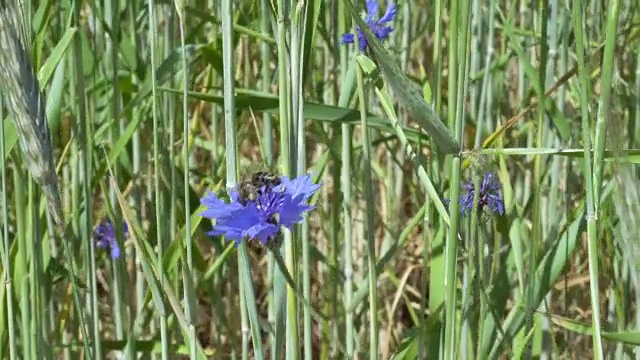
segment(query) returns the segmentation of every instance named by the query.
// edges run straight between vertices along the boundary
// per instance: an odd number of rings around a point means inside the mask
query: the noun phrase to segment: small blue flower
[[[498,212],[501,216],[504,212],[504,206],[499,191],[501,189],[501,185],[496,175],[492,172],[484,173],[482,184],[481,182],[478,204],[478,209],[480,210],[485,206],[487,206],[491,212]],[[469,181],[461,187],[467,192],[461,195],[458,200],[462,216],[466,216],[466,214],[470,213],[473,207],[474,193],[475,191],[473,182]]]
[[[106,219],[98,225],[94,231],[94,238],[99,248],[105,248],[109,245],[111,258],[115,260],[120,257],[120,248],[117,242],[115,231],[112,223],[110,219]],[[123,237],[126,237],[128,234],[128,225],[125,223],[123,223]]]
[[[387,23],[392,22],[397,12],[397,6],[390,1],[388,2],[386,11],[383,16],[378,19],[375,19],[379,12],[378,0],[367,0],[366,4],[367,10],[365,21],[375,36],[380,40],[384,40],[388,38],[393,29],[391,26],[386,26]],[[364,34],[358,26],[357,31],[359,42],[359,49],[364,52],[368,44]],[[347,33],[342,35],[341,44],[349,44],[354,43],[355,39],[353,33]]]
[[[293,179],[282,175],[280,184],[271,188],[263,187],[261,192],[255,200],[249,200],[243,205],[240,201],[237,188],[229,191],[230,203],[224,202],[218,196],[210,192],[201,199],[201,204],[207,208],[200,214],[204,217],[215,221],[213,230],[206,234],[216,236],[224,235],[229,240],[234,240],[237,247],[245,239],[257,239],[264,245],[276,238],[282,226],[291,229],[295,223],[302,221],[302,215],[315,208],[305,202],[320,188],[321,184],[313,184],[309,174]]]

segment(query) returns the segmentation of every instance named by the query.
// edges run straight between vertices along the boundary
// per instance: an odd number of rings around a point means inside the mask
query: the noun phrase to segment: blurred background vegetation
[[[6,285],[0,289],[0,357],[10,359],[179,359],[184,358],[357,359],[520,359],[640,359],[639,263],[640,259],[640,2],[636,0],[513,1],[491,0],[418,0],[380,1],[378,14],[367,14],[378,1],[216,1],[19,1],[5,0],[0,8],[20,19],[28,59],[15,67],[6,59],[1,71],[16,77],[15,88],[4,76],[2,116],[2,275]],[[289,288],[271,254],[253,240],[239,246],[205,234],[213,225],[201,216],[200,198],[210,190],[222,195],[246,174],[267,167],[290,177],[310,172],[322,186],[306,221],[286,236],[281,250],[298,289]],[[20,129],[20,104],[10,103],[12,92],[30,84],[22,71],[30,61],[46,99],[46,111],[64,217],[59,227],[46,209],[46,192],[17,143],[43,142]],[[481,181],[487,172],[498,176],[503,213],[482,204],[487,198]],[[120,254],[116,259],[96,240],[95,228],[111,220]],[[354,33],[362,20],[377,25],[357,41],[369,43],[366,48],[341,43],[343,33]],[[459,199],[475,187],[474,209],[462,217]],[[390,6],[396,7],[390,22],[378,23]],[[379,36],[381,25],[393,27],[387,36]],[[2,51],[19,51],[5,41]]]

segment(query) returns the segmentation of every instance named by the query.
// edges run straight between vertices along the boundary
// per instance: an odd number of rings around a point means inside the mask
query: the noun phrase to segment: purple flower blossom
[[[302,215],[315,207],[305,203],[322,185],[313,183],[309,174],[293,179],[282,175],[280,184],[271,188],[263,187],[261,192],[255,200],[247,200],[244,205],[240,200],[237,188],[229,190],[230,202],[227,203],[211,192],[201,198],[201,202],[207,209],[200,214],[204,217],[216,221],[212,230],[206,234],[216,236],[225,235],[228,240],[234,240],[237,247],[245,239],[257,239],[264,245],[277,237],[282,226],[291,229],[295,223],[302,221]]]
[[[478,204],[478,209],[480,210],[485,206],[487,206],[491,212],[498,212],[501,216],[504,212],[504,206],[499,191],[501,189],[501,185],[496,175],[492,172],[484,173],[482,184],[481,182]],[[473,182],[469,181],[461,186],[466,192],[460,196],[458,201],[459,203],[462,216],[466,216],[466,214],[470,213],[473,207],[474,193],[475,191]]]
[[[378,0],[366,0],[367,13],[365,21],[375,36],[380,40],[384,40],[388,38],[394,27],[387,26],[387,23],[392,22],[397,12],[397,6],[390,1],[388,2],[386,11],[383,16],[378,19],[375,18],[378,16],[379,10]],[[359,42],[359,49],[364,52],[368,44],[364,34],[358,26],[357,31]],[[349,44],[354,43],[355,39],[354,34],[350,33],[342,34],[341,44]]]
[[[115,260],[120,257],[120,248],[117,242],[115,230],[113,225],[110,219],[106,219],[99,224],[94,231],[94,238],[96,242],[98,247],[103,249],[109,246],[111,258]],[[123,237],[126,237],[128,234],[128,225],[125,223],[123,223]]]

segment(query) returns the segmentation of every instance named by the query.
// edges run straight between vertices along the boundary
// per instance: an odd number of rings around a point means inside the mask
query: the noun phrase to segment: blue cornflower
[[[280,184],[271,188],[263,187],[255,200],[241,201],[237,188],[231,189],[229,193],[230,200],[228,203],[222,200],[215,194],[210,192],[201,199],[201,203],[207,208],[200,214],[204,217],[215,221],[213,230],[206,234],[216,236],[225,235],[227,239],[234,240],[237,247],[245,238],[249,240],[257,239],[264,245],[277,237],[282,226],[291,229],[295,223],[302,221],[302,215],[315,207],[305,202],[320,188],[321,184],[313,184],[309,174],[292,179],[282,175]]]
[[[115,230],[113,225],[110,219],[106,219],[98,225],[94,231],[94,238],[99,248],[106,248],[108,245],[110,249],[110,254],[112,259],[118,259],[120,256],[120,248],[117,242],[116,237]],[[128,225],[125,223],[123,223],[123,237],[126,237],[128,234]]]
[[[479,210],[486,206],[487,206],[491,212],[498,212],[501,216],[504,211],[504,206],[499,191],[501,189],[501,185],[496,175],[492,172],[484,173],[482,184],[481,182],[478,204],[478,208]],[[464,216],[468,213],[470,213],[473,207],[474,193],[475,191],[473,182],[469,181],[461,187],[467,192],[459,197],[459,202],[461,214]]]
[[[377,17],[379,10],[378,0],[366,0],[367,13],[365,21],[375,36],[380,40],[384,40],[388,38],[393,29],[391,26],[386,26],[387,23],[392,22],[397,12],[397,6],[390,1],[388,2],[386,11],[383,16],[378,19],[374,19]],[[364,52],[368,44],[364,34],[358,26],[357,31],[359,42],[359,49]],[[354,34],[350,33],[342,34],[341,44],[350,44],[355,42]]]

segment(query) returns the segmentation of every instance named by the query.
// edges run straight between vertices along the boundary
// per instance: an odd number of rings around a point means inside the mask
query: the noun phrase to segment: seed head
[[[62,210],[52,149],[45,109],[45,98],[40,89],[25,43],[26,36],[20,13],[11,1],[2,1],[0,7],[0,89],[12,114],[20,145],[28,168],[32,176],[42,188],[47,200],[50,213],[57,225],[62,224]]]

